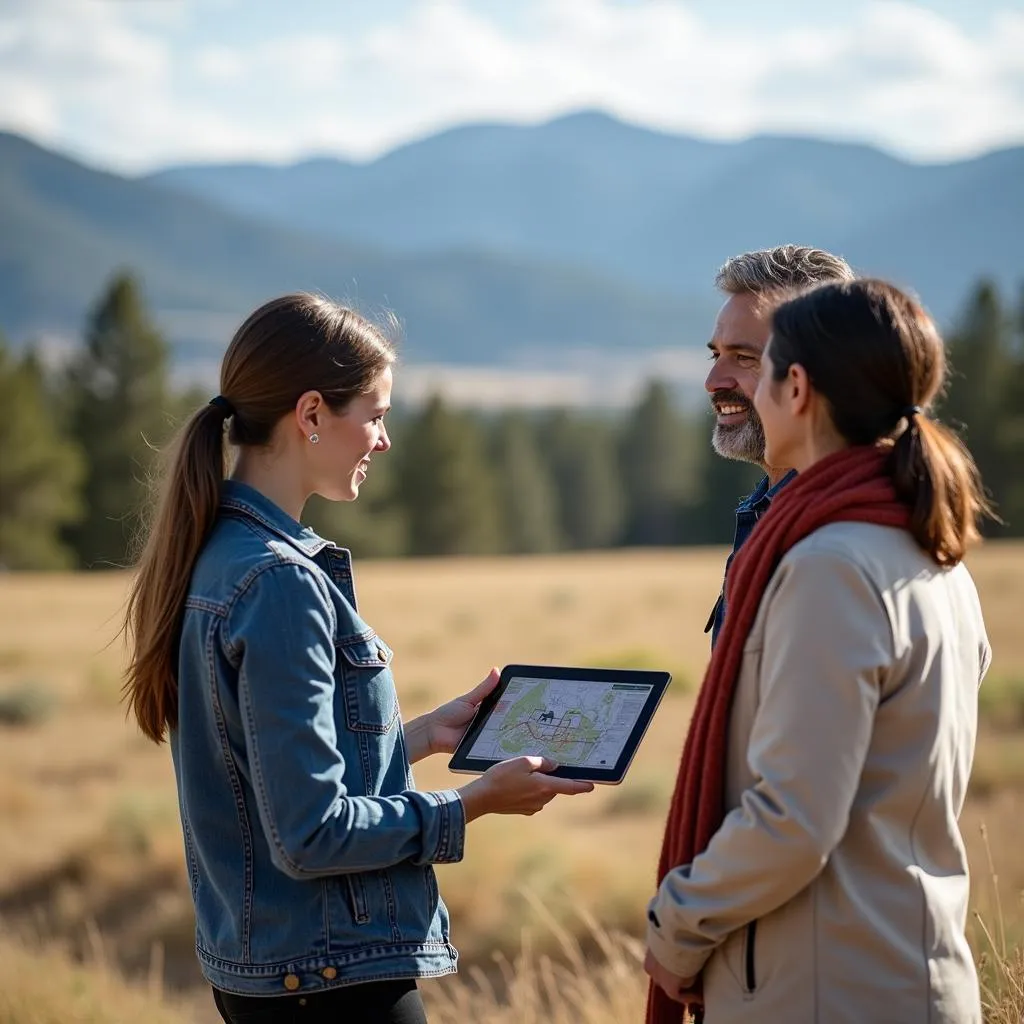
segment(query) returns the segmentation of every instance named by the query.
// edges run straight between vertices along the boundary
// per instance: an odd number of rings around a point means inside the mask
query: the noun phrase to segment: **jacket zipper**
[[[748,993],[753,993],[756,989],[755,956],[755,945],[757,921],[753,920],[747,925],[747,939],[745,951],[745,974],[746,986]]]

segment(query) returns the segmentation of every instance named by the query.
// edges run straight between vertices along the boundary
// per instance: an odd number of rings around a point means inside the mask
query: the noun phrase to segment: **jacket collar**
[[[791,470],[774,485],[770,485],[770,478],[766,474],[761,480],[753,492],[741,501],[737,508],[737,512],[748,511],[763,511],[758,507],[763,503],[767,507],[775,496],[798,475],[795,470]]]
[[[322,538],[311,529],[292,518],[266,496],[251,486],[229,478],[222,483],[220,507],[253,519],[309,557],[313,557],[326,547],[333,547],[330,542]]]

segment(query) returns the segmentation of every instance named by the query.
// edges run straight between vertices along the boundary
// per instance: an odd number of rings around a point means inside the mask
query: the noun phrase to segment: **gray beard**
[[[763,425],[754,408],[750,406],[747,412],[747,421],[740,425],[724,425],[716,422],[712,436],[712,447],[718,455],[728,459],[763,465],[765,453],[765,438]]]

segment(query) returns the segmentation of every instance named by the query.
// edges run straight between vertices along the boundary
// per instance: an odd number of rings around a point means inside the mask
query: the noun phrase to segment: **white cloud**
[[[214,86],[240,82],[246,71],[246,63],[240,54],[226,47],[219,45],[210,45],[202,48],[192,58],[193,67],[198,79]]]
[[[708,21],[680,0],[648,0],[627,5],[611,0],[522,0],[511,22],[468,0],[420,0],[395,19],[340,31],[297,17],[290,29],[279,7],[263,29],[254,15],[235,38],[207,34],[204,22],[218,0],[165,3],[113,0],[8,0],[0,10],[0,123],[129,170],[185,160],[293,159],[314,151],[370,156],[401,141],[470,119],[536,120],[583,106],[597,106],[648,125],[730,138],[768,130],[863,138],[922,159],[953,157],[1024,139],[1024,13],[1009,6],[967,29],[918,3],[884,0],[850,4],[830,21],[801,24],[781,20],[749,29],[740,17],[727,27]]]

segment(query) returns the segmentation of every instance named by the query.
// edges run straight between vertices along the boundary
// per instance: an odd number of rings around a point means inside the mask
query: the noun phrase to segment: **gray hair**
[[[757,296],[767,296],[786,291],[800,290],[820,283],[850,281],[855,277],[852,269],[843,258],[818,248],[788,244],[772,248],[747,252],[729,259],[720,268],[715,279],[715,287],[729,295],[750,294]]]

